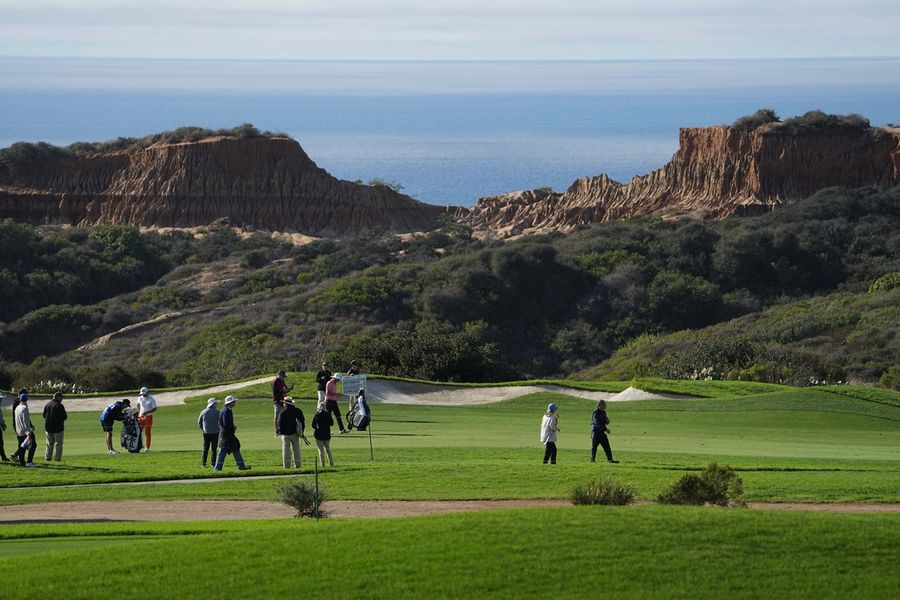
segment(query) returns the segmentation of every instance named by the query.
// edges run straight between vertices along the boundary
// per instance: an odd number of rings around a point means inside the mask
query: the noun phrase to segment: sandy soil
[[[45,503],[5,507],[0,514],[0,523],[73,522],[152,521],[199,521],[228,519],[245,520],[290,518],[294,516],[294,510],[278,502],[262,501],[191,500],[129,500],[112,502],[104,501]],[[533,500],[420,501],[330,501],[323,504],[322,510],[329,518],[394,518],[412,516],[526,507],[555,507],[568,505],[569,501],[561,499],[539,499]],[[854,513],[900,512],[900,504],[814,504],[800,503],[778,504],[750,503],[749,509],[767,510],[816,511]]]

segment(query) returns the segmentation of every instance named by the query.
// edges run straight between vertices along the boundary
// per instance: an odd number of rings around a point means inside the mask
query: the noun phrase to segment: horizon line
[[[656,58],[555,58],[551,59],[533,58],[481,58],[477,59],[451,58],[427,58],[413,59],[391,58],[350,58],[334,59],[312,58],[265,58],[197,57],[140,57],[118,56],[67,56],[45,55],[5,55],[0,55],[0,60],[12,59],[57,60],[115,60],[138,61],[186,61],[209,62],[276,62],[289,63],[293,62],[308,63],[549,63],[600,63],[681,62],[723,62],[836,60],[840,61],[865,60],[893,60],[900,59],[900,55],[816,56],[738,57],[704,58],[694,57]]]

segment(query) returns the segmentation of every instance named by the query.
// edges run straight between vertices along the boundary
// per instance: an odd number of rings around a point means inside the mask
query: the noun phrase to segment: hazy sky
[[[0,56],[292,59],[356,60],[364,59],[598,59],[900,56],[900,2],[892,0],[317,0],[0,0]]]

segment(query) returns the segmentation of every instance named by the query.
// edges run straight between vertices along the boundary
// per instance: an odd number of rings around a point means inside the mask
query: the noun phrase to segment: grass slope
[[[17,561],[16,574],[4,583],[4,594],[14,597],[64,595],[69,599],[119,597],[138,584],[142,597],[268,597],[288,593],[302,597],[407,598],[435,597],[496,598],[543,597],[577,598],[598,595],[620,598],[759,598],[764,597],[891,598],[900,584],[900,515],[781,514],[751,511],[646,506],[642,507],[572,507],[556,509],[530,509],[385,520],[219,524],[221,532],[182,523],[177,533],[168,525],[132,525],[124,529],[144,536],[131,547],[154,572],[135,583],[135,572],[123,567],[122,525],[79,525],[79,537],[58,538],[58,551],[34,556],[38,542],[23,543],[12,534],[0,543],[0,554],[40,559]],[[327,569],[321,566],[322,557],[333,557]],[[37,525],[32,528],[38,534],[46,527]],[[108,527],[109,537],[99,536]]]

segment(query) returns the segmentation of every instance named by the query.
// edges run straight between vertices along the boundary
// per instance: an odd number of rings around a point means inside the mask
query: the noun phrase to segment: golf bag
[[[359,431],[365,431],[369,426],[371,418],[369,407],[365,399],[365,394],[364,390],[360,390],[358,396],[350,402],[350,407],[346,416],[349,428],[355,428]]]
[[[133,410],[128,410],[123,413],[123,423],[121,435],[121,446],[126,449],[131,453],[139,453],[142,447],[142,440],[141,429],[139,425],[137,416]]]

